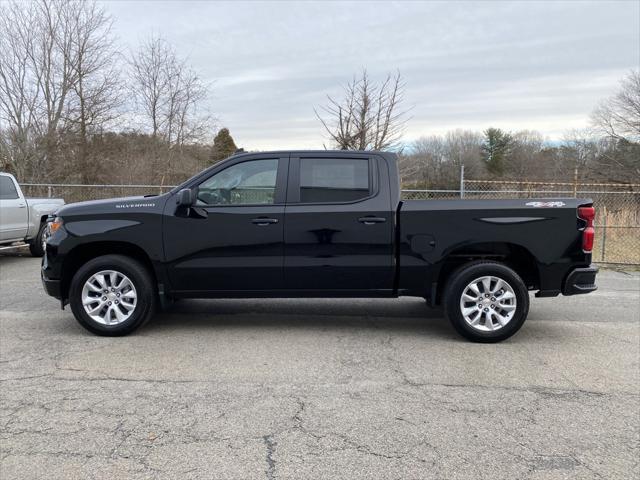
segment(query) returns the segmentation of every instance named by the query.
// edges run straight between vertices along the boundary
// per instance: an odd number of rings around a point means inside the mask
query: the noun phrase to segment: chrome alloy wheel
[[[137,295],[135,287],[129,278],[122,273],[114,270],[103,270],[92,275],[85,283],[82,290],[82,303],[85,310],[91,319],[103,325],[115,325],[126,321],[134,312],[137,302]]]
[[[46,253],[46,249],[47,241],[50,236],[50,228],[48,223],[44,226],[41,238],[42,251]]]
[[[465,288],[460,299],[460,309],[465,320],[470,326],[479,331],[490,332],[500,329],[509,323],[514,316],[517,306],[516,296],[514,290],[506,281],[494,276],[483,276],[472,281]]]

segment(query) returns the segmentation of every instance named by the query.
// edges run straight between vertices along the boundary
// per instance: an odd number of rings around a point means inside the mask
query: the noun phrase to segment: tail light
[[[593,248],[595,232],[594,228],[595,208],[592,206],[587,206],[583,207],[578,207],[578,217],[586,222],[586,226],[583,230],[582,243],[582,248],[585,253],[590,253]]]

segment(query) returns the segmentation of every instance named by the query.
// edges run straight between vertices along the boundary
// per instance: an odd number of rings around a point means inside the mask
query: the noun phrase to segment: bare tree
[[[480,176],[483,168],[482,161],[482,135],[477,132],[466,130],[459,129],[447,132],[445,136],[445,143],[448,160],[452,168],[448,168],[448,181],[450,185],[458,185],[461,166],[464,166],[466,175],[474,176]]]
[[[420,138],[413,143],[409,149],[409,153],[401,155],[399,165],[402,184],[425,188],[458,188],[460,176],[460,168],[463,164],[467,172],[472,175],[479,176],[482,170],[481,159],[481,153],[482,137],[479,133],[465,130],[448,131],[445,136],[435,135]]]
[[[42,177],[53,169],[57,160],[66,160],[71,155],[57,155],[61,142],[78,124],[85,145],[88,129],[102,123],[110,114],[114,97],[112,91],[117,79],[109,54],[110,42],[109,29],[111,20],[92,2],[76,2],[71,0],[39,1],[30,3],[15,2],[3,4],[0,17],[0,127],[2,131],[0,149],[6,162],[20,177]]]
[[[628,74],[621,82],[619,91],[613,96],[604,101],[596,108],[592,114],[592,122],[595,127],[599,129],[602,133],[618,140],[623,140],[630,143],[635,142],[640,142],[640,70]]]
[[[415,162],[419,167],[419,172],[418,177],[421,178],[421,184],[428,188],[430,187],[435,188],[442,187],[441,182],[443,170],[449,162],[446,153],[445,141],[442,136],[433,135],[432,136],[419,138],[413,145]]]
[[[181,146],[188,142],[200,140],[208,130],[212,121],[211,117],[202,106],[209,93],[209,88],[187,64],[185,60],[179,58],[171,46],[161,37],[152,37],[142,45],[139,51],[131,58],[132,74],[132,94],[142,110],[152,136],[164,140],[169,144]]]
[[[59,145],[60,134],[66,132],[69,127],[66,116],[69,97],[77,80],[76,71],[77,58],[74,53],[73,36],[73,10],[78,4],[65,0],[50,2],[41,0],[34,4],[36,11],[36,22],[30,27],[36,29],[36,48],[28,53],[38,80],[39,94],[42,100],[42,110],[45,116],[40,122],[39,135],[42,139],[43,154],[40,158],[41,164],[36,166],[34,173],[50,170],[56,162],[56,151]]]
[[[78,164],[83,181],[87,182],[90,168],[87,156],[89,136],[102,130],[119,116],[118,107],[121,103],[121,82],[120,73],[116,66],[116,62],[119,56],[111,34],[112,19],[105,13],[104,9],[93,3],[74,3],[68,12],[69,22],[72,26],[72,49],[75,80],[72,97],[69,108],[69,122],[76,128],[79,138]]]
[[[166,132],[166,138],[170,144],[182,146],[186,143],[197,141],[208,133],[211,117],[207,115],[198,115],[198,111],[208,95],[208,89],[195,72],[187,68],[179,68],[170,73],[169,103],[166,116],[167,127]]]
[[[0,4],[0,154],[2,158],[2,168],[12,170],[22,179],[35,154],[33,136],[39,119],[37,115],[39,95],[37,72],[34,71],[29,52],[34,52],[36,43],[36,32],[32,26],[36,20],[36,10],[32,4],[29,9],[21,9],[17,3]]]
[[[597,181],[629,181],[636,183],[633,179],[640,178],[640,144],[609,136],[602,136],[599,131],[590,128],[573,130],[566,133],[561,148],[561,164],[565,171],[570,171],[572,175],[576,169],[580,178]]]
[[[4,135],[3,144],[10,150],[6,155],[15,172],[26,174],[29,170],[32,175],[42,172],[56,145],[56,133],[64,127],[64,114],[68,96],[75,82],[71,49],[71,29],[66,20],[66,13],[69,2],[58,1],[51,2],[40,1],[26,4],[15,2],[4,5],[0,17],[0,94],[0,105],[4,129],[10,133]],[[35,151],[36,147],[43,149],[41,154]]]
[[[162,126],[163,117],[162,112],[167,93],[169,80],[166,74],[166,66],[170,60],[175,58],[169,45],[163,39],[154,37],[145,42],[131,61],[133,82],[132,91],[134,97],[148,119],[151,123],[151,135],[157,137]]]
[[[359,78],[354,77],[352,81],[344,87],[344,97],[338,100],[328,95],[328,105],[321,108],[324,116],[315,109],[315,114],[322,124],[332,141],[338,148],[348,150],[378,150],[391,149],[397,147],[405,127],[407,119],[407,111],[401,108],[405,85],[399,71],[394,75],[389,74],[379,85],[371,81],[365,69]]]
[[[509,158],[506,167],[506,173],[513,178],[523,178],[534,177],[540,174],[538,161],[539,155],[544,146],[544,139],[539,132],[530,130],[522,130],[512,135],[511,140],[511,146],[509,150]]]

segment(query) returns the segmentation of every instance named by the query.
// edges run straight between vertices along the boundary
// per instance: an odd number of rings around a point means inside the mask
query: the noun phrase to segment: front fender
[[[45,221],[48,216],[55,213],[61,206],[60,204],[50,203],[39,203],[41,204],[29,205],[29,218],[28,223],[27,238],[32,238],[36,236],[40,228],[42,222]]]
[[[76,237],[85,237],[91,235],[98,235],[116,231],[122,229],[139,225],[143,222],[138,221],[121,219],[102,219],[98,220],[84,220],[75,222],[71,222],[65,225],[67,232]]]

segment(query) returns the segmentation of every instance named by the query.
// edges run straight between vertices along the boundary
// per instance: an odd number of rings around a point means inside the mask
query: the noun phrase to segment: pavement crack
[[[273,435],[269,434],[262,437],[264,443],[266,447],[266,457],[267,469],[265,470],[266,478],[269,480],[275,480],[276,476],[276,462],[274,458],[275,448],[277,446],[277,442],[273,439]]]
[[[293,417],[294,424],[294,428],[298,428],[299,429],[304,430],[303,423],[302,415],[306,407],[305,402],[297,396],[295,399],[298,404],[298,408],[294,414]]]
[[[53,376],[53,374],[49,373],[48,374],[34,375],[30,376],[16,377],[12,377],[0,379],[0,382],[15,381],[19,381],[49,377]]]

